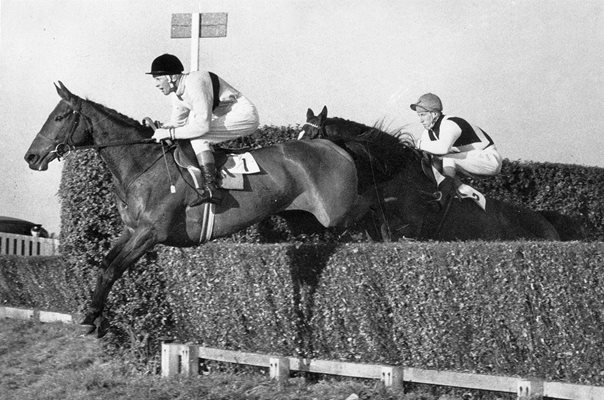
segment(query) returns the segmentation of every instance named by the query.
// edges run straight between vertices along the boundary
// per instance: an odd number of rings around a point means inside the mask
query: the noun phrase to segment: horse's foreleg
[[[131,239],[132,235],[131,231],[127,230],[124,230],[121,235],[118,239],[113,245],[109,252],[103,257],[102,263],[100,267],[102,271],[106,270],[110,266],[113,261],[122,251],[127,242]],[[90,308],[84,318],[80,323],[81,325],[90,326],[90,330],[94,332],[94,322],[100,314],[102,310],[97,310]],[[97,284],[97,290],[98,288],[98,282]],[[99,278],[100,276],[101,272],[99,274]]]
[[[119,255],[125,245],[131,238],[132,234],[130,230],[125,229],[117,240],[112,246],[110,250],[103,258],[101,267],[103,270],[108,268],[113,260]]]
[[[92,325],[90,332],[91,333],[95,330],[94,323],[99,327],[98,336],[101,337],[107,332],[108,327],[102,315],[103,309],[107,298],[112,286],[123,274],[127,269],[137,261],[149,250],[156,244],[156,237],[151,229],[137,231],[121,244],[121,249],[113,249],[109,252],[115,255],[112,259],[107,258],[108,264],[99,274],[89,310],[82,324],[85,325]]]

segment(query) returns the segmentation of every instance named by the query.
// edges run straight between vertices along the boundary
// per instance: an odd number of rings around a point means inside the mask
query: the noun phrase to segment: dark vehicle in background
[[[28,221],[10,217],[0,216],[0,232],[23,235],[31,236],[35,236],[45,238],[49,238],[49,233],[39,224]]]

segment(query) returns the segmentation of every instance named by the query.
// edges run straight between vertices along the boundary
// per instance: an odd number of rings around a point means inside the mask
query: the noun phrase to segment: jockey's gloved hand
[[[162,125],[160,121],[154,120],[156,121],[153,120],[149,117],[145,117],[142,121],[142,123],[144,126],[151,127],[154,129],[160,128]]]
[[[169,129],[161,128],[157,128],[159,129],[156,129],[154,135],[151,137],[157,142],[159,142],[163,140],[172,139]]]

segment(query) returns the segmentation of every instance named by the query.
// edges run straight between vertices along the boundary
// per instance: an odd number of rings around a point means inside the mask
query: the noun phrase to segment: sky
[[[600,0],[466,0],[421,2],[402,0],[215,0],[211,1],[183,0],[1,0],[0,9],[0,165],[4,174],[0,180],[0,215],[20,218],[42,224],[50,232],[60,232],[58,191],[62,164],[55,160],[45,172],[31,171],[22,157],[59,99],[52,83],[61,80],[73,93],[100,103],[132,117],[165,120],[169,114],[169,101],[155,89],[147,72],[154,57],[166,52],[178,55],[186,66],[190,66],[190,39],[170,39],[171,13],[208,12],[228,12],[228,37],[199,40],[200,68],[215,71],[253,101],[259,109],[261,125],[294,125],[304,122],[307,107],[318,112],[326,104],[330,114],[368,124],[383,120],[393,128],[404,126],[415,133],[420,128],[417,117],[408,106],[426,91],[440,95],[446,111],[480,126],[491,135],[505,159],[563,163],[603,167],[604,127],[604,3]]]

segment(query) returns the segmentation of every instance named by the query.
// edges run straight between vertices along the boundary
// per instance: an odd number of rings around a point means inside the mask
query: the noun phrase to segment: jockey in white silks
[[[501,172],[502,158],[489,135],[480,128],[469,123],[461,118],[442,114],[443,107],[439,97],[430,93],[421,96],[416,103],[410,105],[411,109],[417,112],[424,130],[416,146],[417,148],[433,155],[434,162],[433,169],[438,186],[440,190],[454,189],[463,197],[472,197],[484,209],[485,200],[482,194],[469,186],[462,183],[457,176],[458,171],[470,176],[492,176]]]
[[[170,121],[161,124],[152,137],[157,141],[168,139],[189,139],[196,156],[203,176],[204,188],[200,187],[199,182],[195,182],[200,197],[188,205],[195,206],[206,201],[219,202],[221,196],[216,184],[217,174],[212,148],[212,144],[218,143],[249,135],[255,132],[260,124],[256,106],[223,79],[208,71],[195,71],[183,74],[184,68],[178,57],[168,54],[163,54],[155,59],[152,64],[150,73],[154,78],[158,89],[165,95],[172,95],[172,113]]]

